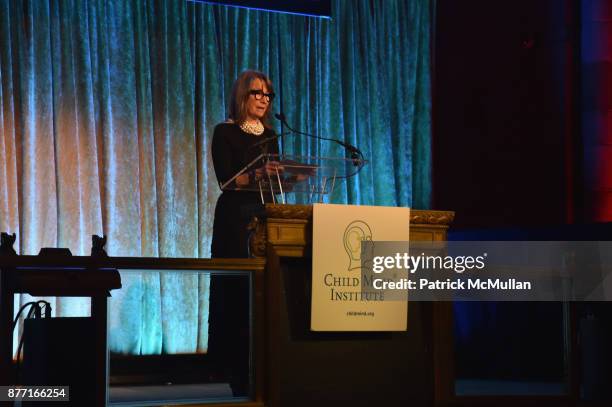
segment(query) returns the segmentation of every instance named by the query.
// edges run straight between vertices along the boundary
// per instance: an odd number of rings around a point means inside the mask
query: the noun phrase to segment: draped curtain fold
[[[276,86],[275,112],[282,110],[294,127],[310,133],[341,139],[361,148],[370,162],[359,174],[335,190],[332,202],[428,208],[431,182],[430,123],[430,5],[428,0],[333,1],[331,20],[209,5],[178,0],[90,0],[0,0],[0,231],[17,232],[19,254],[36,254],[41,247],[69,247],[74,255],[88,255],[91,234],[108,235],[107,251],[113,256],[208,257],[214,208],[219,191],[214,174],[209,147],[214,125],[225,119],[232,82],[243,69],[252,68],[267,72]],[[123,353],[204,352],[208,345],[208,277],[149,272],[123,274],[123,289],[113,293],[110,316],[110,350]],[[307,138],[287,136],[282,145],[285,154],[344,156],[339,146]],[[76,315],[89,312],[86,300],[53,299],[57,315]]]

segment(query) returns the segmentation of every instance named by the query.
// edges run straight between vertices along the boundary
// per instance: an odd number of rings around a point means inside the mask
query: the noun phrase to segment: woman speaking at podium
[[[269,115],[274,95],[272,83],[266,75],[260,72],[249,70],[240,74],[233,86],[229,106],[229,119],[215,127],[212,144],[212,155],[215,172],[219,185],[225,184],[262,153],[278,153],[277,139],[269,124]],[[210,303],[210,332],[209,351],[218,368],[223,369],[236,397],[248,394],[249,374],[249,291],[248,280],[242,276],[230,276],[212,275],[211,280]],[[222,191],[216,205],[211,250],[212,258],[249,258],[247,226],[256,208],[261,209],[261,196],[258,191],[244,190],[245,186],[255,181],[250,177],[258,177],[275,170],[273,163],[267,163],[264,169],[240,175]]]
[[[278,154],[278,146],[275,134],[269,124],[271,105],[275,95],[271,81],[265,74],[251,69],[241,73],[233,85],[229,107],[229,117],[227,121],[219,124],[215,127],[212,144],[212,158],[217,179],[220,185],[224,184],[259,155],[263,153]],[[239,190],[253,181],[251,177],[263,175],[259,173],[245,173],[236,178],[222,193],[217,202],[214,220],[211,253],[212,258],[249,258],[247,227],[255,207],[262,204],[260,192]],[[273,163],[267,163],[266,170],[270,173],[275,171]]]

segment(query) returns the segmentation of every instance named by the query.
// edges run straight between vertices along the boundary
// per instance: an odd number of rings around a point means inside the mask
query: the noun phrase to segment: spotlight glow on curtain
[[[88,255],[91,234],[107,234],[110,256],[208,257],[214,208],[219,191],[212,167],[209,148],[213,125],[225,119],[230,86],[240,71],[250,68],[266,71],[274,82],[288,120],[303,131],[340,138],[362,149],[371,164],[334,194],[333,202],[427,208],[430,200],[430,5],[428,0],[334,1],[331,20],[303,17],[172,0],[161,1],[0,0],[0,230],[19,233],[18,252],[35,255],[41,247],[69,247],[75,255]],[[110,350],[124,353],[203,352],[207,349],[208,311],[208,279],[194,276],[180,278],[157,273],[123,275],[123,289],[113,294],[110,330]],[[300,154],[343,155],[337,147],[302,138],[287,139],[284,152]],[[57,299],[54,307],[58,315],[86,314],[88,303],[73,299]]]

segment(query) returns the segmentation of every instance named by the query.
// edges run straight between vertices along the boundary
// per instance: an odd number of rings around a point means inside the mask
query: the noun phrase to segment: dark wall
[[[583,188],[583,201],[578,202],[584,206],[585,221],[606,222],[612,221],[612,0],[582,0],[580,10],[580,61],[579,66],[581,86],[580,93],[580,121],[584,155]]]
[[[572,92],[572,0],[507,0],[501,1],[479,0],[437,0],[434,51],[434,208],[457,211],[454,228],[514,226],[565,223],[572,211],[573,143],[571,104]]]

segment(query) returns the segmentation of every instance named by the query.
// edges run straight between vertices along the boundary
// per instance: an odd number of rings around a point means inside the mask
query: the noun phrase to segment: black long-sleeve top
[[[225,183],[262,153],[278,154],[278,147],[277,140],[273,139],[269,142],[259,146],[255,146],[266,138],[270,139],[275,137],[275,133],[271,130],[266,128],[263,134],[259,136],[252,135],[245,132],[237,125],[233,123],[221,123],[216,126],[214,131],[212,145],[212,155],[215,172],[218,181],[220,185]]]
[[[228,257],[241,258],[248,257],[247,243],[248,239],[247,226],[251,218],[262,206],[260,192],[234,190],[230,187],[222,193],[217,202],[215,213],[211,251],[212,257]],[[215,173],[220,186],[230,179],[262,153],[278,153],[278,143],[272,130],[266,128],[262,135],[256,136],[245,132],[237,125],[233,123],[221,123],[215,127],[212,144],[212,155]],[[267,138],[273,138],[262,146],[254,146]]]

